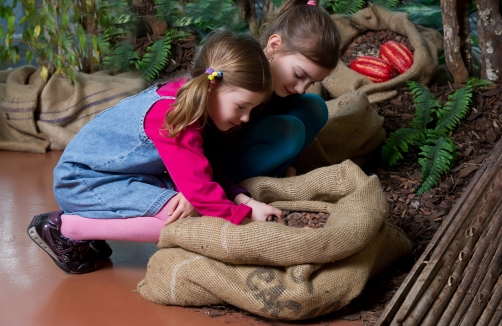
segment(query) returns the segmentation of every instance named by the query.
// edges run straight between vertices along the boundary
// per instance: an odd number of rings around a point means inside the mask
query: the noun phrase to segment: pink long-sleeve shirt
[[[246,217],[251,217],[251,208],[242,204],[237,205],[228,199],[223,189],[218,183],[213,181],[211,165],[205,156],[202,146],[203,141],[202,132],[199,121],[187,127],[174,138],[166,137],[166,132],[162,128],[166,112],[171,110],[170,105],[175,101],[171,99],[163,99],[156,102],[146,115],[144,127],[147,136],[151,139],[158,151],[176,187],[201,215],[219,217],[238,225]],[[187,80],[181,80],[170,82],[158,89],[158,94],[162,96],[175,96],[177,91]]]

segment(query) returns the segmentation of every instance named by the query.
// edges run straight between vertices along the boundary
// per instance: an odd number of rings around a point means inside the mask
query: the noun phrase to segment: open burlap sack
[[[0,72],[0,150],[23,151],[44,153],[48,150],[62,150],[81,127],[101,111],[114,105],[122,99],[137,93],[147,87],[145,81],[136,74],[126,73],[113,76],[106,72],[100,72],[92,74],[78,74],[75,84],[70,83],[66,77],[59,75],[52,75],[45,84],[40,75],[40,70],[32,66],[25,66]]]
[[[397,94],[396,86],[408,80],[413,80],[425,85],[435,77],[438,67],[438,52],[442,50],[442,36],[438,31],[415,25],[409,20],[407,12],[391,12],[377,5],[372,5],[349,16],[343,15],[332,15],[341,35],[341,49],[345,48],[357,37],[367,31],[391,30],[407,37],[414,50],[414,63],[408,71],[386,82],[374,83],[364,76],[349,68],[340,60],[336,68],[320,83],[316,83],[308,92],[323,94],[323,87],[332,98],[337,98],[346,93],[361,90],[367,94],[371,103],[391,98]]]
[[[358,166],[348,160],[340,164],[318,169],[304,175],[281,179],[265,177],[252,178],[242,182],[256,199],[283,209],[330,212],[330,218],[323,229],[300,229],[269,222],[257,222],[236,226],[222,219],[210,217],[194,218],[179,220],[164,229],[157,245],[159,249],[150,259],[145,277],[138,285],[138,292],[147,299],[160,304],[190,306],[201,306],[228,303],[261,316],[274,319],[299,320],[318,316],[340,309],[360,294],[368,279],[397,259],[411,253],[411,243],[398,228],[390,226],[385,219],[388,214],[388,206],[379,182],[376,176],[366,176]]]
[[[385,139],[385,131],[383,128],[384,117],[378,115],[376,111],[371,108],[368,98],[363,91],[354,91],[340,96],[339,98],[332,100],[326,102],[328,107],[328,120],[326,124],[314,140],[299,156],[294,165],[298,173],[302,174],[317,168],[339,163],[346,159],[349,159],[361,166],[368,154],[375,150]]]

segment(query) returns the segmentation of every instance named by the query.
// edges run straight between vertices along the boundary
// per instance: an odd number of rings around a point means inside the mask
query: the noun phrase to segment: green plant
[[[389,166],[393,166],[400,160],[404,158],[403,153],[409,152],[409,146],[417,146],[421,151],[418,161],[421,166],[421,184],[417,191],[418,196],[437,185],[442,175],[447,173],[451,169],[457,154],[457,148],[449,136],[450,132],[458,126],[469,110],[472,99],[473,90],[493,84],[489,81],[474,77],[470,77],[465,87],[460,88],[448,97],[446,103],[442,106],[427,87],[413,81],[408,81],[407,84],[414,98],[415,108],[415,117],[409,127],[399,129],[392,133],[386,141],[382,149],[382,161]]]
[[[182,5],[180,1],[174,0],[155,0],[155,4],[157,8],[157,18],[162,20],[166,22],[169,26],[173,26],[175,21],[182,15],[183,9]]]
[[[326,9],[330,12],[338,14],[342,14],[349,15],[354,13],[363,8],[365,4],[365,0],[343,0],[339,1],[333,0],[321,0],[320,5]]]
[[[41,75],[46,81],[51,70],[56,74],[65,74],[70,81],[75,81],[77,72],[91,73],[97,70],[112,69],[117,72],[128,71],[135,69],[146,79],[150,81],[158,76],[171,55],[171,42],[188,34],[181,29],[169,29],[163,38],[152,43],[142,57],[133,47],[134,30],[138,23],[137,18],[131,11],[131,0],[13,0],[11,5],[0,4],[0,16],[6,19],[8,23],[6,32],[0,25],[0,36],[5,36],[5,44],[0,45],[0,58],[4,66],[8,60],[14,63],[24,56],[30,64],[36,57],[36,61],[41,67]],[[166,21],[173,22],[181,16],[181,2],[173,0],[166,1],[157,0],[160,4],[158,14],[160,19],[170,18]],[[20,16],[16,9],[24,12],[19,21],[19,29],[25,29],[21,38],[14,39],[16,32],[16,17]],[[25,44],[25,51],[21,48],[19,42]]]
[[[8,21],[7,32],[0,27],[0,36],[5,35],[5,43],[0,46],[0,58],[5,66],[7,60],[17,62],[22,55],[31,63],[35,57],[37,62],[42,68],[41,74],[44,79],[48,78],[49,69],[53,69],[56,74],[65,74],[70,80],[75,81],[77,71],[92,72],[100,68],[101,60],[113,50],[113,42],[119,40],[129,34],[129,29],[133,20],[133,16],[129,11],[129,3],[125,0],[44,0],[40,1],[28,0],[13,0],[12,5],[0,4],[0,16]],[[24,31],[21,38],[13,38],[18,32],[15,27],[17,18],[21,12],[19,25]],[[20,43],[25,43],[25,50],[21,50]]]
[[[203,38],[209,32],[224,27],[231,28],[235,30],[243,30],[247,25],[241,18],[241,11],[234,2],[233,0],[195,0],[190,2],[183,6],[183,2],[177,2],[173,0],[156,0],[157,10],[157,18],[161,19],[167,22],[169,26],[180,30],[195,31]]]
[[[392,9],[396,7],[401,0],[375,0],[371,1],[361,0],[321,0],[320,5],[332,13],[349,15],[354,13],[366,6],[370,1],[372,4],[376,4],[389,9]]]
[[[113,49],[113,52],[106,56],[103,60],[103,67],[107,69],[112,69],[118,72],[125,71],[129,71],[136,69],[146,80],[151,81],[158,77],[171,55],[171,44],[173,40],[185,37],[186,33],[174,29],[170,29],[165,32],[164,38],[156,41],[150,46],[142,57],[136,52],[130,43],[124,42]]]

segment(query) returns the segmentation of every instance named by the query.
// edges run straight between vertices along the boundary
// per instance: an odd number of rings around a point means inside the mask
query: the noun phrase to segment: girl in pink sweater
[[[218,32],[208,38],[194,66],[191,80],[177,80],[161,86],[155,85],[141,93],[123,100],[116,105],[102,112],[82,128],[65,149],[54,171],[54,195],[62,211],[38,215],[34,217],[28,229],[29,236],[48,253],[59,267],[68,273],[85,273],[97,270],[99,258],[109,258],[112,250],[104,240],[156,242],[164,226],[180,218],[203,215],[223,218],[235,224],[241,223],[245,217],[255,221],[264,221],[269,215],[281,215],[281,211],[269,205],[251,199],[245,189],[231,184],[224,189],[213,179],[211,166],[204,154],[202,143],[207,120],[220,131],[232,131],[248,120],[251,110],[266,100],[272,91],[270,66],[258,42],[250,36],[238,36],[230,32]],[[232,193],[231,200],[227,198],[227,193]]]

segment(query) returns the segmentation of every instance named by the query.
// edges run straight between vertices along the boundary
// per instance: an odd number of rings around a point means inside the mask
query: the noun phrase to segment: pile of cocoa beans
[[[274,222],[293,227],[304,228],[309,228],[313,229],[318,228],[323,228],[330,214],[321,212],[317,213],[313,212],[295,212],[284,210],[282,216],[269,216],[267,221]]]

